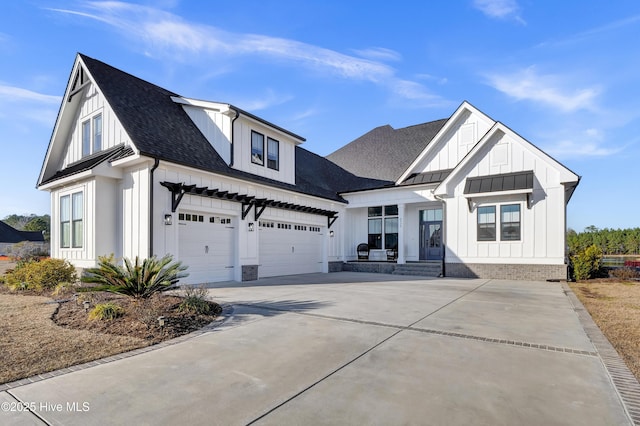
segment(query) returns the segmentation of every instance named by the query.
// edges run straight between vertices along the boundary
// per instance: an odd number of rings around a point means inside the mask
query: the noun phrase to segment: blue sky
[[[397,1],[318,1],[270,0],[233,2],[169,0],[130,2],[29,0],[1,3],[0,16],[0,219],[10,214],[49,213],[49,195],[34,188],[76,52],[83,53],[187,97],[232,103],[307,138],[304,148],[325,156],[371,129],[386,124],[398,128],[449,117],[464,99],[543,149],[583,178],[568,207],[568,226],[580,231],[587,226],[618,228],[640,227],[640,4],[635,0],[610,2],[507,0],[466,0],[431,2]]]

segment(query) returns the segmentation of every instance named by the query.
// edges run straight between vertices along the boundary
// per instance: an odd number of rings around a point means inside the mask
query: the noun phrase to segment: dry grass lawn
[[[640,380],[640,283],[624,282],[612,282],[604,280],[570,283],[571,288],[589,312],[596,323],[623,359],[634,375]]]
[[[76,330],[59,327],[51,319],[58,305],[47,297],[0,294],[0,366],[0,384],[42,373],[98,359],[148,345],[143,339],[97,333],[85,330]]]

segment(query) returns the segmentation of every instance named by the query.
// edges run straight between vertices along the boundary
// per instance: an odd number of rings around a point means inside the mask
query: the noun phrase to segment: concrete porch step
[[[441,263],[409,263],[407,264],[397,264],[392,274],[397,275],[407,275],[438,277],[441,273]]]

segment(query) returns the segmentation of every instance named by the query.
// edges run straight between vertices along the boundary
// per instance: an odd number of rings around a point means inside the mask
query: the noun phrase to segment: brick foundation
[[[328,272],[330,273],[335,272],[339,272],[343,271],[343,262],[341,261],[329,261],[328,264]]]
[[[242,281],[250,281],[257,280],[258,278],[258,265],[242,265]]]
[[[473,278],[508,279],[515,280],[530,280],[534,281],[555,280],[563,280],[567,278],[567,269],[566,265],[545,265],[523,264],[480,264],[446,263],[445,277]]]

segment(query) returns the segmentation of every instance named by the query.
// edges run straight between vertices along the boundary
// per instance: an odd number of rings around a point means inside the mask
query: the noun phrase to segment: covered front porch
[[[444,257],[445,225],[444,203],[434,198],[430,190],[423,188],[395,187],[347,194],[343,195],[350,201],[346,211],[345,232],[345,262],[350,263],[371,263],[394,264],[424,263],[428,262],[441,263]]]

